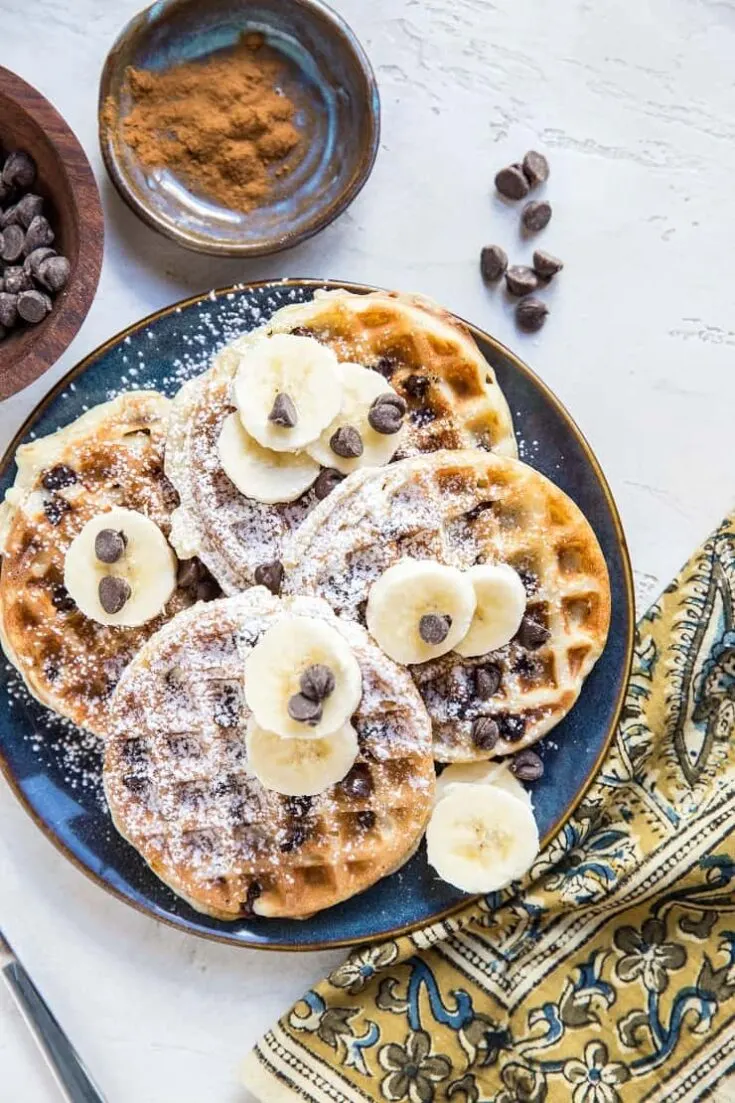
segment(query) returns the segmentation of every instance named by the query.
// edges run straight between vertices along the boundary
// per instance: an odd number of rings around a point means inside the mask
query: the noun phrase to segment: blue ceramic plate
[[[113,828],[101,796],[98,753],[91,740],[83,742],[19,689],[17,675],[9,669],[0,670],[0,762],[8,781],[34,820],[68,858],[105,888],[150,915],[193,933],[242,945],[279,949],[311,949],[350,944],[407,931],[456,911],[469,898],[437,878],[427,864],[423,846],[405,868],[355,898],[304,921],[248,919],[229,924],[196,913],[164,886]],[[495,370],[515,418],[523,457],[564,489],[579,504],[595,528],[607,561],[612,589],[612,621],[607,647],[586,683],[577,705],[541,747],[547,771],[534,788],[534,803],[541,835],[548,840],[575,809],[609,744],[622,706],[632,652],[633,604],[630,567],[619,517],[596,458],[561,404],[521,361],[491,337],[473,328],[475,339]],[[145,319],[97,350],[68,374],[33,413],[12,444],[0,468],[0,492],[4,492],[15,476],[13,457],[16,446],[33,435],[45,435],[81,414],[87,408],[133,386],[154,386],[172,395],[185,378],[201,370],[218,345],[253,327],[285,303],[309,299],[320,282],[305,280],[228,289],[190,300]]]

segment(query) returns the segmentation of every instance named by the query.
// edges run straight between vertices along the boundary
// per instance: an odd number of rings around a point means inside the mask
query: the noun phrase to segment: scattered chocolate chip
[[[464,516],[467,521],[473,524],[483,513],[494,510],[495,504],[492,500],[479,503],[471,509],[465,512]]]
[[[419,625],[419,634],[424,642],[431,645],[438,645],[444,642],[448,635],[452,624],[452,619],[450,615],[434,614],[425,614],[420,618]]]
[[[499,730],[496,722],[492,717],[484,716],[477,719],[473,724],[471,734],[474,745],[479,749],[488,751],[493,749],[499,738]]]
[[[337,455],[343,458],[356,458],[362,455],[364,450],[363,442],[359,432],[352,426],[347,425],[339,427],[332,435],[329,442],[331,450]]]
[[[285,853],[290,852],[302,846],[308,839],[311,833],[311,829],[309,825],[301,820],[288,826],[285,838],[280,847],[281,852]]]
[[[424,375],[413,374],[406,377],[401,383],[403,390],[413,398],[420,399],[424,398],[430,386],[430,379]]]
[[[326,498],[345,477],[342,473],[333,468],[324,468],[320,473],[313,486],[315,495],[318,500],[322,500]]]
[[[254,572],[254,580],[257,585],[263,585],[275,595],[279,595],[281,589],[284,573],[284,569],[280,560],[275,560],[258,565]]]
[[[56,255],[56,251],[50,247],[41,247],[28,254],[25,259],[23,265],[24,271],[28,274],[35,276],[41,263],[49,257]]]
[[[322,706],[320,702],[312,700],[301,693],[293,695],[289,700],[287,707],[288,715],[294,720],[301,723],[305,723],[311,726],[316,726],[322,718]]]
[[[534,297],[530,296],[521,300],[516,307],[516,318],[519,328],[527,332],[536,332],[542,328],[549,313],[549,308],[545,303]]]
[[[18,224],[12,224],[7,226],[2,232],[0,239],[0,257],[6,264],[12,264],[22,256],[24,247],[25,237],[23,229]]]
[[[122,782],[124,786],[135,796],[143,797],[150,790],[150,782],[148,778],[142,777],[133,774],[123,775]]]
[[[508,265],[508,258],[507,254],[500,246],[494,245],[484,246],[481,252],[480,265],[482,277],[486,282],[494,282],[501,278],[507,269]]]
[[[17,307],[18,295],[6,292],[0,292],[0,324],[7,328],[12,328],[16,323],[18,314]]]
[[[512,164],[500,170],[495,177],[495,186],[501,195],[512,200],[519,200],[528,194],[530,186],[520,164]]]
[[[544,764],[540,756],[531,750],[524,750],[515,754],[510,763],[510,770],[520,781],[535,781],[542,777],[544,773]]]
[[[520,739],[524,735],[526,727],[526,722],[524,716],[516,716],[508,714],[497,714],[496,719],[501,737],[508,742],[515,742]]]
[[[304,326],[297,326],[290,331],[291,336],[308,337],[314,337],[314,332],[310,329]]]
[[[268,420],[272,423],[285,428],[292,428],[296,426],[298,419],[297,411],[294,402],[287,393],[278,393],[275,398],[272,408],[268,416]]]
[[[57,526],[60,522],[63,516],[72,509],[71,504],[62,497],[54,494],[51,498],[45,500],[43,508],[48,521],[53,526]]]
[[[61,291],[68,281],[70,273],[70,264],[66,257],[60,256],[50,256],[40,262],[37,268],[37,278],[49,291],[56,292]]]
[[[525,568],[519,568],[517,572],[524,586],[527,596],[531,596],[537,593],[539,588],[539,582],[538,575],[534,572]]]
[[[51,299],[45,294],[35,290],[30,290],[19,293],[17,301],[17,308],[19,316],[25,321],[32,324],[36,324],[42,320],[52,308]]]
[[[324,664],[312,664],[302,674],[299,683],[301,694],[313,702],[321,702],[332,694],[336,685],[334,675],[330,668]]]
[[[523,172],[531,187],[535,187],[546,181],[550,171],[548,161],[545,156],[535,151],[531,150],[526,153],[523,159],[522,168]]]
[[[101,579],[98,588],[98,594],[100,603],[104,611],[109,615],[113,615],[119,612],[130,598],[131,594],[131,587],[125,579],[108,575]]]
[[[58,679],[60,671],[57,664],[48,660],[46,660],[43,665],[43,671],[44,675],[49,682],[53,682]]]
[[[338,785],[348,796],[358,799],[367,799],[373,791],[372,775],[369,766],[365,763],[355,763],[348,773]]]
[[[222,592],[217,582],[211,577],[205,577],[198,582],[195,591],[195,597],[197,601],[207,602],[215,599],[221,596]]]
[[[63,584],[57,584],[52,588],[51,600],[54,607],[61,612],[71,612],[77,608],[76,603]]]
[[[109,564],[117,562],[125,552],[127,541],[124,533],[110,529],[104,529],[96,534],[94,546],[96,558],[100,561]]]
[[[563,268],[563,262],[558,258],[548,253],[541,250],[535,250],[533,256],[533,268],[540,278],[547,280],[552,278],[556,274]]]
[[[394,373],[396,366],[395,362],[389,357],[384,356],[380,358],[374,366],[374,370],[376,371],[388,381]]]
[[[177,570],[177,586],[183,589],[190,589],[195,587],[202,577],[202,567],[199,560],[195,558],[180,561]]]
[[[39,248],[51,246],[54,240],[55,235],[47,219],[42,215],[36,215],[31,222],[25,234],[24,250],[27,255]]]
[[[308,815],[311,810],[313,803],[313,798],[310,796],[289,796],[284,799],[284,803],[287,813],[292,817],[298,819],[303,818]]]
[[[400,429],[407,409],[407,405],[404,399],[393,391],[377,397],[372,404],[368,413],[368,423],[376,432],[386,435],[396,434]]]
[[[15,207],[15,217],[18,223],[25,229],[29,227],[34,218],[42,213],[43,205],[43,200],[41,196],[31,193],[26,193],[17,203]]]
[[[512,666],[512,670],[528,680],[535,680],[541,672],[542,668],[538,660],[534,658],[526,652],[523,652],[515,658]]]
[[[2,181],[11,188],[28,188],[33,185],[36,175],[36,166],[34,161],[25,151],[16,151],[9,154],[4,163],[2,174]]]
[[[253,907],[254,903],[262,894],[263,890],[259,882],[254,880],[248,886],[245,900],[240,903],[240,914],[245,917],[254,915]]]
[[[498,690],[500,686],[502,676],[500,668],[493,664],[483,667],[477,668],[475,672],[475,693],[478,698],[482,700],[490,699]]]
[[[550,630],[531,617],[527,615],[524,616],[517,634],[516,638],[521,645],[530,650],[535,650],[539,648],[548,641],[551,635]]]
[[[545,200],[543,201],[531,201],[524,206],[521,215],[521,221],[523,226],[528,232],[535,233],[539,232],[547,226],[551,218],[552,212],[551,205]]]
[[[371,830],[374,826],[376,821],[376,814],[370,810],[365,810],[357,812],[356,819],[358,825],[362,830],[367,831]]]
[[[24,268],[20,266],[10,266],[5,269],[3,281],[4,285],[4,291],[17,296],[21,291],[33,289],[33,282],[31,276],[25,272]]]
[[[0,212],[0,230],[2,230],[8,226],[17,223],[17,205],[12,205],[7,207],[4,212]]]
[[[522,265],[515,265],[508,268],[505,277],[508,291],[513,295],[522,296],[528,295],[537,289],[539,285],[539,280],[537,275],[532,268]]]

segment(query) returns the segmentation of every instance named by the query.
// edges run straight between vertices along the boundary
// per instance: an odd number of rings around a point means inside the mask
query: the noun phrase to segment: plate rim
[[[596,475],[610,513],[621,559],[628,618],[624,671],[612,718],[598,754],[586,774],[575,797],[554,829],[546,834],[540,844],[542,850],[562,830],[582,802],[608,752],[617,730],[625,701],[634,655],[636,618],[633,574],[627,542],[618,509],[610,487],[594,451],[565,405],[531,367],[496,337],[451,311],[446,311],[467,328],[475,340],[481,339],[509,359],[513,366],[531,381],[567,423]],[[346,948],[399,938],[446,920],[482,899],[483,893],[469,896],[424,919],[355,939],[346,938],[297,944],[276,942],[244,941],[226,932],[197,930],[171,916],[163,915],[132,898],[86,866],[40,817],[25,796],[0,747],[0,772],[23,809],[57,851],[92,882],[113,897],[151,919],[186,934],[239,948],[275,952],[311,952]],[[58,396],[96,360],[127,337],[162,318],[204,301],[268,287],[281,288],[295,285],[312,289],[345,290],[361,294],[377,291],[387,293],[388,289],[373,285],[334,279],[287,277],[279,279],[266,279],[234,284],[199,293],[154,311],[120,331],[92,350],[65,373],[29,412],[7,446],[0,460],[0,477],[15,463],[15,453],[24,436]]]

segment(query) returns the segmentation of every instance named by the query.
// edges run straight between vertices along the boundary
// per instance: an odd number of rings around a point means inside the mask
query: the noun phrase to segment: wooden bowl
[[[66,287],[54,298],[53,309],[42,323],[13,329],[0,343],[0,401],[27,386],[53,365],[70,343],[82,324],[94,298],[102,262],[104,225],[99,193],[91,167],[76,137],[54,107],[36,90],[12,72],[0,66],[0,146],[6,153],[18,149],[26,151],[37,163],[37,179],[32,190],[45,198],[49,220],[56,234],[54,247],[70,261],[71,271]]]

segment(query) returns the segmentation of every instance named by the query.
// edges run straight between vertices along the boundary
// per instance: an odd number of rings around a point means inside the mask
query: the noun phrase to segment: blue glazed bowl
[[[70,759],[61,750],[68,737],[45,709],[18,689],[16,673],[0,662],[0,769],[32,818],[62,852],[97,883],[145,913],[191,933],[235,944],[267,949],[321,949],[395,936],[447,917],[472,899],[439,878],[428,864],[423,844],[405,867],[355,897],[305,920],[250,918],[228,924],[196,912],[158,880],[135,850],[115,831],[101,795],[99,751],[92,744],[74,742]],[[612,617],[607,646],[590,675],[574,708],[538,747],[545,763],[545,775],[532,786],[534,812],[544,843],[559,831],[582,799],[612,740],[624,702],[633,648],[634,613],[632,579],[623,531],[610,490],[590,447],[561,403],[522,361],[488,334],[469,326],[484,356],[492,365],[510,405],[526,461],[549,477],[577,502],[595,529],[608,565],[612,598]],[[190,299],[152,315],[110,340],[69,372],[31,414],[0,463],[0,496],[15,479],[14,450],[32,435],[46,435],[123,389],[154,386],[172,396],[182,381],[177,363],[189,374],[202,369],[223,342],[254,327],[287,303],[309,300],[317,287],[344,287],[357,292],[373,289],[328,281],[288,280],[227,289]]]
[[[352,202],[369,177],[379,148],[380,106],[377,84],[369,60],[349,26],[321,0],[160,0],[133,18],[120,34],[105,61],[99,89],[99,141],[108,172],[121,197],[148,225],[184,246],[207,254],[249,257],[274,253],[307,239],[332,222]],[[145,169],[124,139],[122,121],[133,105],[125,76],[128,66],[159,71],[180,63],[201,60],[232,46],[247,32],[264,36],[265,44],[284,58],[290,71],[288,93],[298,107],[294,122],[305,136],[306,154],[293,171],[273,179],[269,201],[249,212],[238,211],[196,194],[167,169]]]

